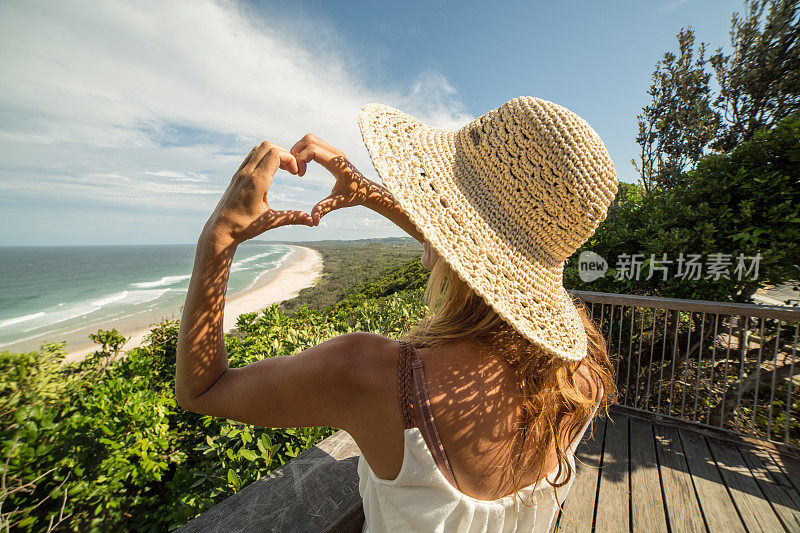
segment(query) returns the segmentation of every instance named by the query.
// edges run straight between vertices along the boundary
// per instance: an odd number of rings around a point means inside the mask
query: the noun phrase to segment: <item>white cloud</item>
[[[438,72],[423,72],[409,86],[389,89],[370,86],[369,75],[355,62],[359,57],[327,29],[314,41],[296,39],[288,19],[261,16],[240,3],[205,0],[170,2],[74,2],[10,1],[0,5],[0,116],[0,195],[12,195],[19,203],[58,191],[57,199],[89,204],[100,202],[140,209],[181,208],[199,221],[211,210],[241,159],[251,146],[264,138],[288,147],[308,131],[343,149],[365,173],[373,173],[357,127],[357,113],[364,103],[376,101],[396,106],[435,126],[456,127],[470,119],[451,84]],[[323,169],[312,167],[304,178],[277,175],[273,190],[275,201],[300,202],[299,208],[308,209],[329,191],[331,179]],[[303,19],[293,24],[314,25],[326,22]],[[0,243],[20,232],[0,232]],[[171,240],[186,241],[188,236],[175,234]]]
[[[673,12],[679,7],[689,2],[689,0],[671,0],[665,4],[653,11],[660,14],[662,13]]]
[[[156,171],[149,171],[145,173],[152,176],[168,178],[172,178],[176,181],[178,181],[201,183],[209,181],[209,177],[202,174],[191,172],[184,172],[165,170],[160,170]]]

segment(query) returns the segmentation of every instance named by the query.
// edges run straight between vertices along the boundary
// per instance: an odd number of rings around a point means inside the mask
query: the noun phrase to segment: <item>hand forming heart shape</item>
[[[342,151],[333,147],[311,134],[307,134],[288,151],[281,147],[267,141],[252,149],[240,166],[207,223],[213,234],[224,239],[229,239],[238,244],[271,229],[286,225],[318,226],[321,217],[334,210],[364,204],[372,198],[385,196],[378,185],[364,177],[346,157]],[[274,210],[268,204],[268,194],[275,172],[280,168],[298,176],[303,176],[312,160],[322,165],[335,177],[336,181],[330,194],[315,205],[310,214],[296,210]]]
[[[364,205],[372,198],[380,194],[376,188],[376,184],[362,175],[358,170],[346,157],[342,151],[331,146],[312,134],[307,134],[293,146],[290,153],[296,156],[300,177],[305,174],[307,163],[313,160],[320,164],[330,172],[336,180],[331,192],[327,197],[316,204],[312,210],[311,215],[315,225],[319,224],[321,217],[334,210],[359,205]]]

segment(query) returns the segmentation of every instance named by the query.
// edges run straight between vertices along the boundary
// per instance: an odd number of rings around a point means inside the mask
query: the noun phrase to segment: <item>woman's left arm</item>
[[[284,149],[266,142],[251,151],[236,173],[199,238],[193,271],[181,320],[177,346],[175,393],[177,402],[188,410],[264,426],[347,425],[347,420],[337,419],[356,399],[348,387],[356,345],[365,340],[357,335],[343,336],[311,348],[295,356],[269,358],[242,368],[229,369],[222,324],[227,283],[233,256],[238,244],[270,229],[289,224],[314,225],[311,217],[302,211],[275,211],[268,206],[267,193],[278,167],[297,175],[298,169],[294,156]]]

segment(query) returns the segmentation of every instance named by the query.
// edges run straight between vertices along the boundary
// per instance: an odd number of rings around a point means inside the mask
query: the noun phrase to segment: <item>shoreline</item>
[[[322,257],[318,251],[304,246],[286,244],[294,250],[278,268],[268,271],[255,287],[226,298],[223,322],[223,330],[226,334],[236,327],[237,318],[242,314],[261,310],[271,305],[296,297],[301,290],[315,284],[322,272]],[[163,320],[179,318],[181,310],[177,309],[174,313],[164,316],[146,327],[137,327],[125,328],[124,324],[115,326],[128,340],[120,353],[126,352],[143,344],[152,327]],[[87,341],[79,345],[67,346],[66,351],[65,362],[79,361],[97,349],[97,345]]]

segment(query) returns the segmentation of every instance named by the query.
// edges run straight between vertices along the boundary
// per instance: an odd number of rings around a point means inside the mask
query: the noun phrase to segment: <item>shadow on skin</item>
[[[317,204],[312,212],[312,216],[317,220],[332,210],[357,205],[369,205],[371,209],[381,208],[389,210],[399,209],[397,203],[389,191],[368,179],[344,156],[337,156],[328,163],[327,168],[335,176],[342,176],[348,179],[338,179],[330,196]]]
[[[514,477],[520,474],[512,472],[513,459],[522,447],[517,431],[522,419],[522,398],[517,386],[514,368],[490,348],[464,342],[441,347],[418,349],[424,363],[427,385],[435,421],[461,492],[475,498],[486,500],[501,498],[514,492]],[[541,475],[534,469],[522,477],[522,488],[535,483]],[[551,471],[556,466],[554,453],[545,465],[544,473]],[[530,446],[523,453],[523,465],[529,464]]]

